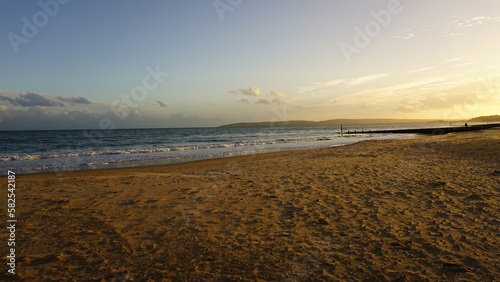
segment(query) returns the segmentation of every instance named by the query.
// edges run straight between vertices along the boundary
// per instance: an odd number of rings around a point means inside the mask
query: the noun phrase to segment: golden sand
[[[367,141],[348,146],[225,158],[162,166],[17,176],[17,249],[16,279],[34,280],[88,280],[261,281],[493,281],[500,277],[499,219],[500,167],[500,129],[401,140]],[[6,189],[2,190],[1,213],[6,214]],[[4,264],[0,279],[6,279],[10,277]],[[8,232],[2,232],[0,240],[7,242]],[[7,243],[0,249],[7,255]]]

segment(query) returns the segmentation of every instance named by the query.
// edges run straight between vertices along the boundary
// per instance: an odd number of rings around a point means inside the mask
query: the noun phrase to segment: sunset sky
[[[383,0],[340,1],[246,0],[133,1],[129,0],[89,1],[48,0],[32,1],[0,0],[0,130],[27,129],[174,127],[213,126],[242,121],[321,120],[340,118],[394,118],[467,119],[475,116],[500,114],[500,0],[443,0],[439,1]]]

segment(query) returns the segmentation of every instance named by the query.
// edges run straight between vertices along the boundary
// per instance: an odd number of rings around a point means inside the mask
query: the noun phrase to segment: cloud
[[[359,85],[375,80],[385,77],[389,75],[388,73],[382,73],[378,74],[374,74],[355,78],[345,79],[339,79],[333,80],[326,82],[317,82],[311,85],[300,87],[298,91],[300,93],[310,92],[321,89],[334,86],[342,86],[346,87]]]
[[[482,16],[478,16],[470,18],[466,18],[457,16],[452,16],[444,25],[445,29],[442,33],[446,36],[454,36],[461,35],[461,32],[468,30],[476,26],[482,25],[490,23],[500,23],[500,17]]]
[[[462,61],[466,59],[467,58],[461,57],[455,57],[457,58],[453,58],[445,60],[445,62],[449,62]]]
[[[459,64],[452,66],[449,67],[452,69],[460,68],[462,67],[471,65],[477,63],[475,62],[467,62]]]
[[[405,39],[403,40],[409,39],[415,37],[415,34],[413,33],[411,28],[410,28],[403,30],[401,35],[397,35],[392,37],[392,38],[399,39]]]
[[[347,81],[346,83],[350,85],[358,85],[362,84],[388,76],[390,74],[384,73],[380,73],[382,74],[374,74],[357,78],[352,79]]]
[[[58,97],[56,98],[62,101],[74,104],[93,104],[89,100],[83,97]]]
[[[48,108],[42,107],[31,107],[23,109],[8,109],[4,111],[0,111],[0,130],[21,130],[44,129],[83,129],[93,127],[95,128],[99,126],[99,122],[100,120],[96,114],[85,111],[66,111],[57,114],[46,110]]]
[[[166,107],[166,104],[158,100],[155,101],[159,104],[160,107]]]
[[[244,98],[242,98],[242,99],[238,101],[238,103],[249,104],[250,102],[250,101]]]
[[[472,56],[468,56],[466,57],[457,57],[444,60],[445,63],[452,69],[459,68],[465,66],[466,66],[477,63],[478,62],[473,60],[474,57]]]
[[[44,107],[34,107],[15,109],[0,106],[0,131],[5,130],[33,130],[37,129],[56,130],[81,129],[102,129],[103,120],[107,120],[106,124],[106,128],[138,128],[183,127],[206,126],[213,126],[221,123],[214,118],[209,118],[196,115],[188,115],[178,114],[167,116],[166,115],[160,116],[151,114],[151,112],[146,110],[142,115],[142,110],[133,109],[122,121],[116,112],[110,111],[99,113],[86,110],[82,111],[64,111],[57,113],[53,112],[52,109]]]
[[[487,23],[496,22],[500,22],[500,17],[480,16],[474,17],[467,19],[463,17],[453,16],[446,24],[449,28],[466,29],[477,25],[481,25]]]
[[[441,77],[432,77],[424,79],[377,88],[369,89],[348,95],[343,96],[330,101],[324,101],[317,103],[317,107],[330,107],[334,105],[334,100],[344,107],[364,105],[365,103],[372,109],[379,107],[388,111],[395,111],[399,113],[404,113],[413,114],[425,112],[430,112],[445,115],[445,111],[454,110],[463,111],[472,113],[488,106],[498,104],[500,97],[499,85],[500,77],[492,76],[479,81],[476,79],[466,79],[459,76],[450,75]]]
[[[230,90],[227,92],[233,95],[239,95],[240,93],[240,91],[236,90]]]
[[[257,104],[269,105],[272,103],[267,100],[264,99],[260,99],[256,102],[254,103]]]
[[[434,89],[432,90],[438,91],[442,89],[448,88],[456,82],[450,81],[451,77],[443,76],[445,77],[433,77],[409,82],[401,83],[383,87],[371,89],[364,90],[347,96],[345,97],[356,97],[356,99],[367,100],[376,100],[384,98],[388,98],[392,99],[401,95],[414,93]]]
[[[385,116],[415,118],[426,117],[440,119],[451,119],[460,114],[467,116],[485,113],[494,113],[496,105],[500,105],[500,75],[491,75],[481,80],[473,77],[464,77],[461,73],[439,76],[432,72],[419,79],[413,77],[398,81],[385,80],[379,82],[367,85],[368,87],[354,91],[349,90],[344,93],[335,88],[330,91],[314,92],[307,95],[296,96],[286,101],[288,109],[293,109],[295,114],[299,114],[298,119],[321,119],[333,113],[338,117],[376,117]],[[314,100],[312,96],[318,96]],[[295,106],[300,105],[300,109]]]
[[[0,100],[7,101],[16,106],[27,107],[33,107],[40,106],[53,107],[58,106],[63,107],[64,105],[65,104],[53,101],[52,101],[38,94],[34,93],[27,92],[26,94],[21,94],[17,97],[16,98],[12,98],[5,96],[0,96]]]
[[[495,94],[483,95],[480,92],[474,93],[474,85],[464,85],[464,86],[447,89],[439,93],[426,93],[413,97],[408,97],[401,99],[396,109],[397,111],[410,113],[413,112],[417,112],[427,110],[449,110],[458,107],[466,110],[478,108],[480,104],[488,104],[493,103],[500,96]]]
[[[338,80],[334,80],[326,82],[317,82],[313,84],[306,86],[300,87],[298,91],[300,93],[311,92],[320,89],[337,85],[341,84],[345,82],[345,79],[336,79]]]
[[[239,89],[240,92],[245,95],[254,96],[260,96],[261,91],[260,88],[251,86],[247,89]]]
[[[280,92],[274,91],[271,92],[266,96],[270,97],[285,98],[286,96],[285,94]]]
[[[405,40],[410,39],[416,36],[412,33],[406,33],[406,34],[395,36],[391,37],[397,39],[403,39]]]
[[[84,102],[84,100],[75,97],[45,94],[21,93],[10,91],[0,90],[0,130],[27,130],[42,129],[46,130],[57,129],[101,129],[102,124],[106,124],[106,128],[144,128],[210,126],[216,126],[230,121],[216,117],[212,118],[205,116],[189,115],[185,116],[181,114],[171,115],[158,106],[146,108],[138,107],[128,107],[124,104],[114,105],[103,102],[92,102],[82,110],[81,104],[59,102],[61,97],[65,101]]]
[[[412,70],[406,72],[409,73],[413,73],[425,71],[430,70],[436,68],[436,66],[428,66],[430,67],[426,67]]]
[[[272,104],[279,105],[284,105],[285,103],[285,101],[279,97],[277,97],[272,100]]]

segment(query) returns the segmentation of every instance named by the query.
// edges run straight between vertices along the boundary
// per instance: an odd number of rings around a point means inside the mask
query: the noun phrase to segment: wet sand
[[[494,281],[500,277],[499,219],[500,169],[500,128],[480,131],[421,137],[403,140],[367,141],[347,146],[244,156],[162,166],[17,176],[16,274],[15,279],[34,280],[74,280],[139,281],[392,281]],[[7,254],[7,232],[1,232],[2,254]],[[3,184],[1,212],[6,215],[6,185]],[[5,263],[0,280],[10,279]],[[3,176],[0,181],[8,183]]]

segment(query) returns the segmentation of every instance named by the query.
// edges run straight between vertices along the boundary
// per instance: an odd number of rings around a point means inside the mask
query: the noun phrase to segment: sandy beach
[[[9,275],[5,263],[0,279],[34,280],[173,281],[496,281],[500,275],[499,209],[500,181],[500,129],[432,136],[423,136],[402,140],[367,141],[347,146],[233,157],[162,166],[30,175],[17,175],[16,180],[16,215],[18,219],[16,234],[16,276]],[[2,177],[2,215],[7,213],[6,177]],[[8,251],[7,241],[9,234],[4,230],[0,236],[4,258]]]

